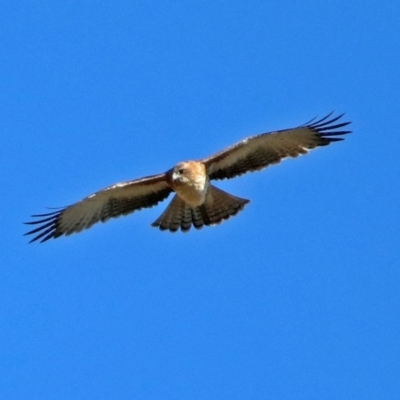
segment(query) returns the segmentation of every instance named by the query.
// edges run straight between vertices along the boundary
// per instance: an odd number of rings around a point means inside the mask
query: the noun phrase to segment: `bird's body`
[[[187,231],[193,226],[198,230],[205,225],[215,225],[241,211],[249,200],[234,196],[219,189],[211,184],[211,180],[227,179],[263,169],[269,165],[279,163],[282,159],[305,154],[311,149],[344,139],[338,137],[351,131],[336,130],[349,124],[349,122],[334,123],[343,116],[328,119],[331,114],[324,118],[316,121],[311,121],[297,128],[283,130],[252,136],[209,157],[201,160],[180,162],[174,167],[164,173],[117,184],[101,190],[70,206],[48,214],[33,215],[41,219],[27,223],[39,226],[26,234],[36,234],[32,241],[41,239],[41,242],[87,229],[99,221],[105,222],[109,219],[128,214],[140,209],[151,207],[168,197],[171,192],[176,192],[174,197],[164,212],[152,225],[161,229],[174,232],[178,230]]]

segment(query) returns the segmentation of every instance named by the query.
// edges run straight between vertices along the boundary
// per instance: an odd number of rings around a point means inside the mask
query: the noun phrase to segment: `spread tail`
[[[221,223],[224,219],[228,219],[242,210],[249,200],[234,196],[215,187],[210,185],[205,201],[201,206],[193,207],[184,202],[178,195],[175,195],[165,211],[156,221],[152,223],[152,226],[157,227],[161,230],[167,230],[174,232],[180,229],[184,232],[189,231],[192,225],[197,229],[201,229],[204,225],[208,226]]]

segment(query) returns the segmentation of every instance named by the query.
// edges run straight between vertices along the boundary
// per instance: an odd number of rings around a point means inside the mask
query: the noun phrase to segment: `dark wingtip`
[[[22,222],[27,225],[39,225],[39,226],[25,233],[24,236],[38,234],[32,238],[29,243],[32,243],[41,239],[40,244],[52,238],[60,236],[56,234],[57,224],[60,216],[65,209],[58,209],[58,211],[42,214],[35,214],[31,216],[34,218],[41,218],[34,221]]]
[[[352,121],[348,121],[336,123],[338,121],[345,115],[345,112],[335,117],[331,118],[334,112],[332,110],[329,114],[322,118],[317,120],[315,118],[302,126],[310,129],[320,136],[320,137],[325,139],[329,142],[327,143],[344,140],[343,138],[335,138],[335,136],[340,136],[348,134],[352,132],[351,130],[337,130],[349,125]]]

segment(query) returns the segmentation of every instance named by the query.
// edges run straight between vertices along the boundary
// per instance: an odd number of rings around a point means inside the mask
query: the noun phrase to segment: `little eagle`
[[[309,150],[343,140],[342,136],[352,131],[342,129],[351,122],[339,122],[344,114],[334,117],[330,114],[319,120],[314,119],[298,127],[265,133],[249,137],[207,158],[180,162],[166,172],[112,185],[89,196],[74,204],[51,213],[32,215],[36,219],[25,224],[39,226],[25,234],[34,236],[31,242],[39,240],[43,242],[53,238],[80,232],[98,222],[105,222],[110,219],[129,214],[137,210],[154,206],[168,197],[171,192],[176,193],[167,208],[152,225],[160,229],[175,232],[179,229],[184,232],[189,231],[192,225],[197,229],[207,226],[218,224],[236,214],[243,209],[249,200],[232,195],[214,186],[210,181],[234,178],[248,172],[259,171],[286,158],[307,154]]]

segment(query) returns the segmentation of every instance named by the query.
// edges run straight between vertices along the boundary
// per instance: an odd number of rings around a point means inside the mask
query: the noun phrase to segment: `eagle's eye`
[[[181,168],[177,171],[182,175],[184,175],[186,173],[186,169],[182,168]]]

